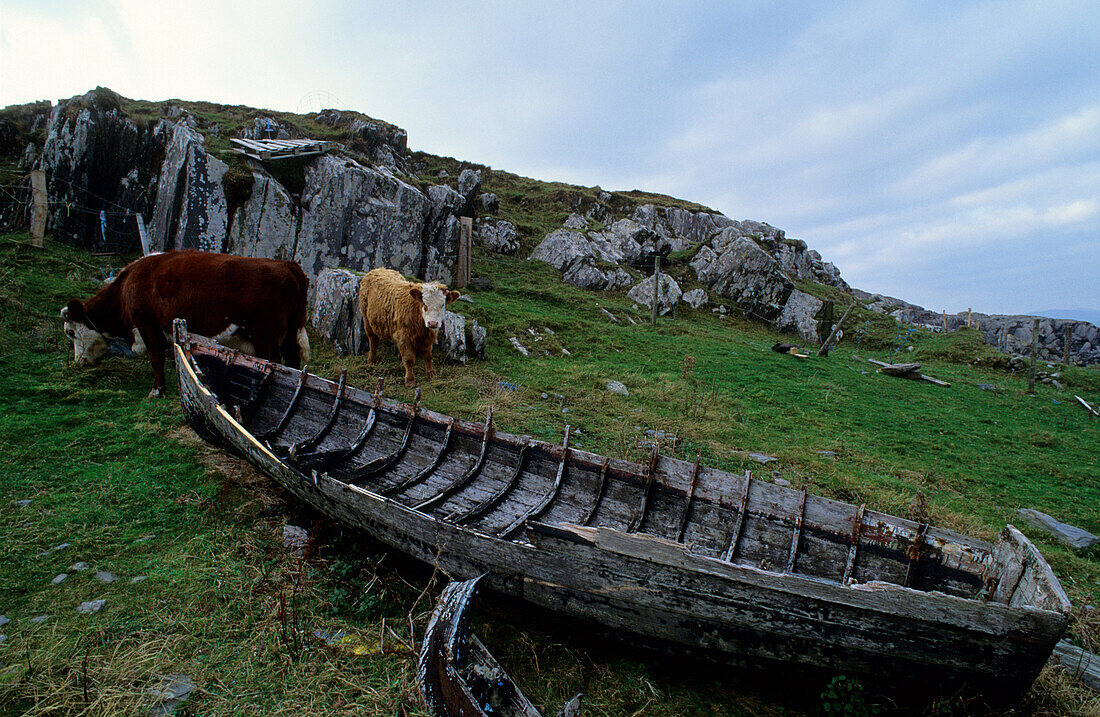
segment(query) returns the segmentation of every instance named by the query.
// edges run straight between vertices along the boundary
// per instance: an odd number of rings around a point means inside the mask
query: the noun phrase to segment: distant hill
[[[1096,326],[1100,326],[1100,309],[1050,309],[1027,312],[1030,315],[1040,316],[1061,319],[1068,319],[1088,322]]]

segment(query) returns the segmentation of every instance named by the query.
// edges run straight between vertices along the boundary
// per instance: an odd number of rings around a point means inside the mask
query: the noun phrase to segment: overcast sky
[[[765,220],[819,250],[853,286],[899,297],[935,310],[1011,313],[1047,309],[1100,309],[1100,2],[1081,2],[678,2],[334,2],[155,2],[148,0],[0,0],[0,106],[45,98],[56,101],[104,85],[128,97],[154,100],[182,98],[299,111],[339,104],[407,128],[410,148],[461,158],[531,177],[613,189],[645,189],[699,202],[737,219]]]

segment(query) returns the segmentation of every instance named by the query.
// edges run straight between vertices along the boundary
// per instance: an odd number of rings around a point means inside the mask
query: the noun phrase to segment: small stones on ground
[[[999,389],[995,385],[983,383],[978,383],[977,386],[980,389],[984,391],[995,391]]]
[[[748,457],[762,464],[767,464],[774,461],[778,461],[777,457],[765,455],[760,453],[751,452],[748,453]]]
[[[298,526],[288,524],[283,526],[283,540],[284,546],[288,547],[292,556],[300,558],[304,556],[305,549],[309,539],[308,532],[304,529]]]
[[[51,580],[51,584],[57,585],[63,582],[67,579],[68,575],[67,573],[61,573]]]
[[[613,380],[606,381],[606,390],[609,392],[617,395],[628,396],[629,392],[626,386],[621,382]]]
[[[34,501],[31,499],[23,499],[21,500],[17,500],[13,502],[13,505],[20,508],[24,508],[30,505]]]
[[[516,337],[509,337],[509,341],[514,347],[519,352],[524,356],[530,356],[530,352],[524,347]]]
[[[11,622],[10,618],[4,615],[0,615],[0,626],[2,626]]]
[[[145,581],[148,577],[144,575],[139,575],[141,576],[136,576],[130,579],[129,583],[132,585]]]
[[[74,571],[79,572],[87,570],[90,566],[85,562],[81,561],[73,564],[69,568],[70,571]]]
[[[180,705],[188,699],[190,695],[196,688],[194,681],[188,676],[181,674],[168,674],[160,677],[156,685],[148,689],[157,703],[146,713],[149,717],[163,717],[173,714]]]
[[[101,583],[108,584],[117,581],[118,577],[112,573],[107,571],[96,571],[93,576]]]
[[[782,478],[775,478],[774,481],[775,484],[784,487],[790,487],[791,485],[790,481],[786,479]]]
[[[45,614],[30,618],[30,622],[36,624],[41,624],[45,622],[45,621],[49,619],[50,615]]]
[[[1065,386],[1055,379],[1051,379],[1051,385],[1060,390],[1064,390]]]
[[[137,544],[146,542],[156,537],[155,534],[147,534],[135,539],[134,543]]]
[[[821,456],[832,458],[836,458],[838,456],[837,452],[829,450],[822,450],[817,452]]]
[[[55,552],[62,550],[71,546],[71,544],[67,543],[63,543],[39,553],[37,557],[46,557]]]
[[[80,614],[93,614],[100,611],[105,606],[106,600],[104,599],[99,599],[81,603],[76,609]]]
[[[473,298],[466,294],[461,294],[463,295],[460,295],[458,300],[460,300],[469,303],[475,303]]]
[[[4,633],[0,633],[0,644],[2,644],[6,641],[7,637]]]

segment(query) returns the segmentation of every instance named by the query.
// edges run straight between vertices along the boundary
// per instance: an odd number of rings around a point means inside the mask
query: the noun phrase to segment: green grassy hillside
[[[271,482],[187,437],[176,401],[145,399],[152,377],[145,360],[110,359],[98,367],[74,372],[56,313],[67,298],[89,295],[122,257],[95,257],[48,242],[45,250],[32,250],[24,233],[0,237],[0,446],[0,566],[0,613],[13,620],[0,628],[0,714],[119,714],[143,710],[158,675],[186,673],[201,686],[190,698],[191,714],[419,714],[408,644],[418,635],[439,584],[423,595],[431,574],[286,502]],[[757,324],[686,309],[653,328],[623,295],[585,292],[563,284],[550,268],[521,259],[477,254],[474,269],[495,286],[455,305],[489,329],[488,359],[464,366],[441,365],[437,381],[423,387],[426,406],[466,418],[480,418],[491,404],[500,429],[557,441],[571,423],[576,447],[638,459],[649,431],[660,431],[665,452],[804,486],[815,492],[902,514],[929,514],[936,523],[991,539],[1020,507],[1034,507],[1100,533],[1100,421],[1090,422],[1069,393],[1100,399],[1100,371],[1065,370],[1066,393],[1044,386],[1027,396],[1025,378],[1004,373],[972,334],[917,335],[904,358],[923,362],[925,372],[953,383],[950,389],[876,374],[866,358],[893,359],[896,330],[869,314],[829,358],[801,360],[769,351],[777,336]],[[474,626],[532,699],[552,712],[576,691],[586,692],[586,715],[684,715],[816,714],[828,707],[866,715],[892,706],[881,697],[829,697],[823,683],[802,683],[799,691],[731,671],[686,668],[614,643],[584,638],[534,612],[489,600]],[[1076,605],[1100,604],[1100,554],[1079,556],[1028,530],[1049,560]],[[391,395],[409,399],[395,351],[387,347],[374,370],[360,357],[339,357],[314,336],[313,371],[331,377],[344,367],[360,386],[385,376]],[[1049,670],[1018,714],[1096,714],[1100,703]],[[306,526],[315,537],[304,560],[290,558],[280,539],[285,522]],[[1097,636],[1096,611],[1077,610],[1073,639],[1086,644]],[[949,702],[929,707],[929,714],[968,714],[969,706]],[[78,614],[77,605],[101,597],[108,602],[98,614]],[[611,378],[627,384],[629,397],[612,396],[604,388]],[[779,458],[765,467],[747,458],[751,450]],[[103,585],[91,575],[96,570],[112,571],[120,580]],[[523,358],[508,341],[514,335],[533,351]],[[91,566],[83,572],[68,569],[79,560]],[[347,634],[330,644],[317,635]],[[601,307],[622,319],[612,324]]]

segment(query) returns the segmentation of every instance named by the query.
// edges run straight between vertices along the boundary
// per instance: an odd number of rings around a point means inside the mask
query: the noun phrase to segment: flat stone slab
[[[50,555],[55,552],[62,550],[71,546],[71,544],[67,543],[63,543],[48,549],[38,554],[38,558],[46,557]]]
[[[117,581],[119,578],[112,573],[107,571],[97,571],[93,574],[95,578],[102,583],[107,584]]]
[[[1100,692],[1100,657],[1066,641],[1062,640],[1056,644],[1051,659],[1058,662],[1067,673],[1075,677],[1096,692]]]
[[[140,576],[136,576],[130,579],[129,583],[132,585],[145,581],[147,578],[147,576],[142,575]]]
[[[146,714],[150,717],[162,717],[173,714],[182,703],[186,701],[197,686],[189,676],[181,674],[168,674],[160,677],[156,685],[148,689],[156,703]]]
[[[1019,516],[1030,526],[1047,533],[1063,544],[1076,550],[1086,550],[1100,543],[1100,537],[1074,526],[1063,523],[1053,517],[1034,509],[1024,508],[1017,511]]]
[[[748,457],[762,464],[767,464],[774,461],[778,461],[778,458],[776,457],[758,453],[751,452],[748,453]]]
[[[302,557],[309,540],[308,532],[304,529],[298,526],[288,524],[283,526],[283,544],[290,549],[291,554],[295,557]]]
[[[92,614],[98,612],[105,606],[106,600],[104,599],[99,599],[81,603],[76,609],[80,614]]]
[[[20,508],[24,508],[30,505],[34,501],[31,499],[23,499],[21,500],[17,500],[13,502],[13,505]]]
[[[11,622],[10,618],[4,615],[0,615],[0,626],[2,626],[10,622]]]
[[[61,573],[51,580],[51,584],[57,585],[63,582],[67,579],[68,575],[67,573]]]
[[[85,562],[77,562],[70,566],[68,570],[78,572],[87,570],[90,566]]]
[[[48,614],[44,614],[31,618],[29,622],[36,624],[41,624],[48,620],[50,616]]]

